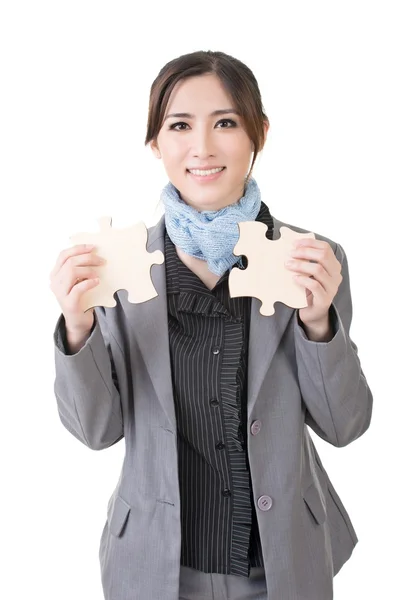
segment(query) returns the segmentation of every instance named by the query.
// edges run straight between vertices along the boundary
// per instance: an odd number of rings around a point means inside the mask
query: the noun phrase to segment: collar
[[[195,312],[200,314],[213,315],[222,313],[228,314],[225,308],[220,302],[216,302],[216,298],[213,292],[207,288],[195,274],[179,259],[176,249],[165,228],[165,262],[167,294],[179,294],[178,309],[187,312]],[[265,223],[268,227],[267,235],[268,239],[272,239],[274,223],[268,207],[262,202],[260,210],[255,220]],[[227,285],[230,270],[227,270],[221,277],[216,286]]]

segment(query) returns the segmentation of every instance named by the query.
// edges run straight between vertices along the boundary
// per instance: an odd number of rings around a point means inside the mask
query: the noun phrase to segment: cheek
[[[251,147],[251,143],[247,136],[245,136],[241,133],[238,133],[238,135],[229,137],[231,138],[226,140],[225,147],[225,151],[226,155],[236,162],[247,162],[249,159],[252,151]]]
[[[167,143],[163,144],[160,148],[165,165],[175,166],[185,155],[185,145],[173,138],[170,138]]]

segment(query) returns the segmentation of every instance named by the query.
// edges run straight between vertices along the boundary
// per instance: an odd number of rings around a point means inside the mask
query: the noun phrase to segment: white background
[[[124,441],[104,452],[92,452],[65,430],[59,421],[54,394],[53,332],[60,310],[49,288],[49,273],[61,249],[70,245],[68,236],[86,227],[95,229],[96,218],[109,213],[116,228],[144,219],[148,226],[158,220],[160,191],[167,181],[162,165],[144,145],[149,87],[163,65],[174,57],[199,49],[223,50],[247,63],[257,77],[271,125],[268,141],[254,173],[268,207],[277,218],[327,236],[343,245],[349,260],[354,310],[351,334],[358,347],[362,365],[374,395],[373,421],[366,434],[348,447],[337,449],[312,435],[329,474],[352,519],[360,541],[351,558],[334,580],[336,600],[398,598],[399,498],[394,489],[399,472],[398,311],[398,239],[396,217],[399,198],[399,26],[395,1],[297,1],[254,2],[148,3],[135,9],[134,2],[45,1],[25,2],[5,0],[0,9],[1,108],[0,115],[2,232],[1,237],[1,484],[1,545],[4,553],[1,563],[0,596],[9,600],[31,598],[66,600],[101,600],[98,547],[109,498],[118,480],[124,452]]]

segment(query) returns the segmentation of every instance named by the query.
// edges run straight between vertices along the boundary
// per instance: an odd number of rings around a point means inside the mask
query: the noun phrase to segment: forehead
[[[232,100],[223,85],[220,79],[214,74],[203,74],[205,75],[191,77],[178,82],[174,88],[169,99],[166,112],[186,112],[202,114],[211,112],[217,109],[233,108]]]

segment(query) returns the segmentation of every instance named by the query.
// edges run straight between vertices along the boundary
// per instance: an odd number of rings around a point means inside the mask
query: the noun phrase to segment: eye
[[[169,126],[169,130],[180,131],[186,131],[186,127],[188,127],[187,123],[183,122],[178,122]],[[228,126],[218,127],[221,128],[230,128],[235,127],[238,125],[237,124],[234,120],[230,119],[223,119],[219,121],[218,121],[216,125],[217,127],[221,124],[228,124]]]
[[[231,119],[223,119],[218,122],[217,125],[223,123],[227,123],[231,126],[229,127],[222,127],[225,128],[236,127],[236,122]]]
[[[169,127],[170,130],[180,131],[184,131],[185,130],[180,128],[178,129],[177,127],[182,125],[186,126],[188,124],[183,122],[179,122],[171,125]]]

